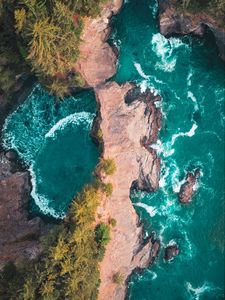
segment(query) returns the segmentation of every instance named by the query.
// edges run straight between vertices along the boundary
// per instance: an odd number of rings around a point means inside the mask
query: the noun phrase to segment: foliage
[[[108,225],[103,223],[102,223],[98,225],[97,224],[95,231],[95,237],[98,244],[99,245],[101,245],[106,246],[110,240],[110,229]]]
[[[179,3],[182,3],[182,7],[187,10],[188,10],[193,13],[205,12],[206,13],[210,15],[216,20],[219,25],[224,26],[225,24],[225,1],[223,0],[184,0],[180,1],[176,0],[173,0],[174,3],[179,6]]]
[[[0,37],[1,41],[0,50],[0,56],[5,58],[3,65],[0,61],[0,70],[2,75],[0,79],[0,92],[8,92],[16,82],[16,75],[23,71],[20,65],[24,66],[29,65],[34,73],[38,76],[39,80],[54,94],[61,98],[70,92],[70,87],[81,87],[85,85],[85,81],[80,74],[74,74],[73,67],[79,56],[79,47],[83,25],[83,20],[85,16],[96,16],[100,11],[100,6],[105,0],[46,0],[23,0],[19,1],[13,0],[0,0]]]
[[[109,223],[113,228],[116,227],[117,223],[116,219],[112,218],[110,218],[109,221]]]
[[[97,167],[97,172],[105,171],[103,172],[107,175],[113,175],[116,171],[116,165],[113,159],[107,158],[109,159],[101,159]]]
[[[118,272],[114,274],[113,277],[113,282],[120,286],[124,284],[124,275],[122,273]]]
[[[102,189],[104,193],[105,193],[107,197],[110,197],[112,195],[113,191],[113,187],[112,183],[102,183]]]
[[[88,185],[83,190],[74,200],[71,205],[68,216],[64,223],[51,232],[43,241],[45,251],[36,263],[30,264],[21,270],[14,266],[8,269],[1,274],[0,283],[0,299],[51,299],[55,300],[68,299],[78,300],[87,299],[96,299],[99,285],[99,269],[98,264],[104,255],[106,245],[110,238],[109,226],[104,224],[97,225],[95,229],[95,218],[96,210],[100,200],[100,191],[94,186]]]

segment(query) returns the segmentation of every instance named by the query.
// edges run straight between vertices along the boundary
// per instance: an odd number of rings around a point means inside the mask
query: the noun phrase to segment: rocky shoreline
[[[11,261],[16,263],[22,260],[28,260],[33,259],[39,255],[42,250],[39,240],[40,236],[43,234],[44,228],[44,224],[38,216],[32,219],[28,219],[28,205],[31,189],[30,176],[28,171],[24,170],[17,158],[17,155],[12,150],[5,153],[0,153],[0,229],[0,269],[7,263]]]
[[[105,5],[99,18],[86,21],[82,38],[83,42],[80,47],[81,57],[74,68],[80,72],[86,81],[86,85],[94,88],[98,106],[98,116],[95,120],[93,134],[97,136],[100,129],[102,137],[102,158],[110,158],[115,161],[117,168],[116,174],[109,177],[100,178],[106,183],[110,181],[113,185],[113,194],[108,198],[103,198],[97,212],[98,221],[107,222],[111,218],[116,219],[116,224],[111,233],[111,240],[107,246],[105,255],[100,267],[100,277],[101,281],[98,300],[113,299],[119,300],[125,298],[126,290],[126,285],[119,286],[113,280],[114,274],[121,274],[126,282],[133,271],[142,269],[150,265],[158,254],[160,246],[160,242],[152,237],[145,240],[143,236],[143,228],[140,224],[139,219],[133,207],[130,197],[130,187],[147,191],[153,191],[158,188],[160,171],[160,160],[150,145],[156,141],[161,124],[161,113],[154,103],[160,100],[159,96],[154,96],[148,89],[145,93],[141,93],[139,88],[130,83],[120,85],[115,82],[105,82],[115,74],[117,65],[117,56],[107,42],[110,31],[110,18],[119,11],[123,3],[123,0],[114,0]]]
[[[214,36],[219,52],[219,54],[222,60],[225,61],[225,30],[218,26],[217,22],[210,16],[204,13],[192,14],[186,11],[184,12],[178,11],[174,4],[173,5],[171,0],[158,0],[159,8],[158,14],[159,22],[160,33],[167,37],[175,35],[186,35],[191,34],[195,35],[199,37],[203,37],[207,29],[210,29]]]

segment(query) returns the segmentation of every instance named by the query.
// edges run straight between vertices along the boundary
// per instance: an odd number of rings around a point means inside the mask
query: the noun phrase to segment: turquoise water
[[[154,0],[126,0],[121,12],[114,20],[114,30],[110,41],[116,44],[120,50],[119,69],[114,79],[119,82],[134,81],[144,90],[148,87],[155,93],[159,93],[162,98],[161,108],[163,115],[163,124],[158,141],[154,146],[162,160],[160,188],[155,194],[132,193],[132,201],[145,226],[147,234],[154,232],[160,238],[162,245],[161,254],[152,267],[139,274],[133,274],[129,286],[128,299],[135,300],[215,300],[224,299],[224,153],[224,105],[225,83],[224,66],[218,56],[212,37],[209,33],[204,40],[189,37],[165,39],[159,32],[156,19],[157,7]],[[54,217],[63,217],[72,198],[91,177],[91,173],[97,162],[98,152],[88,135],[96,109],[94,95],[90,92],[84,92],[63,102],[57,102],[38,84],[22,106],[7,119],[4,130],[4,141],[6,149],[15,148],[27,164],[31,172],[33,185],[32,196],[34,204],[32,209]],[[191,204],[183,206],[179,203],[176,194],[186,173],[200,167],[202,175],[196,189],[196,193]],[[180,249],[180,255],[169,263],[163,260],[163,247],[176,242]]]
[[[93,92],[83,92],[76,96],[67,98],[63,101],[57,101],[50,95],[38,84],[25,101],[6,121],[3,133],[4,141],[4,145],[6,149],[12,148],[18,151],[19,155],[27,164],[31,172],[32,186],[32,210],[52,217],[59,218],[64,216],[71,201],[77,192],[81,190],[82,186],[90,181],[92,172],[97,163],[99,154],[97,148],[93,143],[89,135],[96,109],[95,98]]]
[[[148,234],[155,232],[156,236],[160,238],[162,245],[161,254],[153,266],[142,273],[133,275],[129,285],[128,299],[135,300],[183,300],[224,299],[224,123],[224,107],[225,83],[224,66],[218,57],[216,48],[210,32],[204,40],[189,37],[165,39],[159,32],[156,19],[157,7],[155,1],[145,0],[131,0],[126,2],[120,14],[114,19],[114,31],[110,42],[117,44],[120,51],[119,68],[115,78],[118,82],[124,82],[129,80],[137,82],[144,91],[148,87],[161,95],[162,99],[161,109],[163,114],[163,124],[159,138],[154,146],[162,160],[162,166],[160,188],[155,194],[137,193],[132,193],[132,201],[144,224]],[[186,173],[200,167],[202,175],[196,189],[196,193],[190,205],[182,205],[178,202],[177,193]],[[177,243],[180,249],[180,255],[170,262],[165,262],[163,258],[163,249],[167,244]]]

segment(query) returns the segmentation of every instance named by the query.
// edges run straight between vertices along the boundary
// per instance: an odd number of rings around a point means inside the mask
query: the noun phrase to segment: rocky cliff
[[[22,259],[33,259],[40,253],[41,249],[40,244],[38,240],[43,227],[43,223],[38,217],[30,220],[28,218],[28,204],[31,188],[29,180],[29,173],[21,169],[21,167],[16,160],[15,153],[10,151],[5,154],[0,152],[0,254],[0,270],[7,262],[12,261],[17,262]]]
[[[221,59],[225,61],[225,30],[218,26],[217,22],[211,17],[205,13],[192,14],[186,11],[177,10],[174,4],[169,0],[158,0],[159,6],[159,21],[160,31],[163,35],[167,36],[176,35],[182,35],[193,34],[202,37],[204,34],[207,28],[211,30],[215,38],[215,41],[218,47]]]
[[[111,240],[107,248],[103,262],[101,264],[101,284],[99,294],[99,299],[124,299],[125,293],[125,287],[118,287],[113,281],[113,275],[118,272],[123,274],[126,279],[133,270],[139,267],[143,268],[148,266],[152,259],[151,255],[152,241],[142,248],[142,228],[139,224],[138,218],[130,199],[130,190],[132,183],[136,182],[135,186],[140,189],[152,191],[157,190],[160,171],[160,161],[154,150],[150,148],[149,144],[153,142],[152,137],[157,138],[159,127],[151,125],[156,124],[160,125],[161,112],[154,105],[155,97],[148,91],[143,94],[137,92],[135,87],[128,83],[121,86],[114,82],[112,82],[99,86],[95,90],[98,103],[99,101],[101,120],[100,126],[103,136],[103,142],[104,146],[103,157],[114,159],[117,169],[116,173],[108,178],[101,178],[106,182],[110,181],[113,185],[113,193],[111,197],[106,199],[102,203],[97,212],[106,220],[110,218],[116,219],[117,224],[111,235]],[[131,92],[133,92],[132,102],[127,104],[124,99],[130,98]]]
[[[110,243],[107,247],[104,259],[100,266],[100,275],[101,283],[99,291],[99,300],[107,299],[116,300],[124,299],[126,291],[125,285],[119,286],[113,282],[113,276],[119,272],[127,279],[134,269],[147,267],[157,255],[159,250],[159,242],[150,237],[146,242],[143,238],[143,230],[130,199],[130,187],[148,191],[155,191],[158,187],[160,168],[160,161],[155,151],[149,146],[156,141],[161,122],[161,111],[155,107],[155,102],[161,99],[155,97],[148,91],[142,94],[140,89],[129,83],[119,85],[114,82],[105,83],[107,79],[111,78],[116,72],[117,57],[106,41],[110,32],[110,19],[113,14],[117,13],[122,5],[123,0],[114,0],[105,5],[100,17],[94,20],[86,19],[80,49],[81,56],[76,65],[76,70],[80,72],[88,85],[94,88],[99,109],[94,129],[100,128],[103,136],[103,158],[113,158],[117,167],[116,173],[109,178],[105,177],[100,178],[106,182],[110,181],[113,185],[113,195],[109,198],[104,198],[98,209],[98,217],[107,223],[110,217],[116,219],[117,225],[112,231]]]

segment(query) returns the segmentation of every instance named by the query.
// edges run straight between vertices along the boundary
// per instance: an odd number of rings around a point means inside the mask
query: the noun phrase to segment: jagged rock
[[[158,186],[160,170],[160,160],[157,158],[155,150],[151,149],[149,143],[154,135],[153,140],[156,140],[159,128],[155,123],[160,124],[160,110],[155,107],[155,99],[150,92],[142,94],[138,90],[133,84],[128,83],[120,85],[114,82],[109,82],[95,88],[96,97],[99,104],[100,126],[103,138],[103,158],[113,158],[117,167],[116,173],[108,178],[104,178],[105,182],[110,181],[113,185],[113,192],[111,197],[102,202],[98,209],[98,213],[107,220],[109,216],[117,220],[117,225],[113,232],[111,239],[100,267],[101,281],[99,292],[99,299],[124,299],[125,293],[125,287],[121,289],[113,283],[111,279],[114,273],[119,272],[123,273],[126,278],[131,274],[134,269],[147,267],[157,254],[158,245],[150,240],[148,243],[143,245],[142,234],[142,227],[138,226],[138,218],[130,199],[130,190],[132,182],[138,182],[138,188],[142,188],[146,190],[155,190]]]
[[[173,259],[173,258],[179,254],[179,249],[177,245],[171,245],[167,247],[166,246],[165,252],[164,259],[168,261]]]
[[[88,18],[84,22],[84,27],[81,39],[82,41],[79,49],[80,53],[80,57],[77,62],[74,68],[75,71],[80,73],[84,79],[87,86],[94,87],[104,82],[115,74],[116,70],[117,58],[118,54],[114,49],[110,47],[108,43],[106,42],[109,36],[111,29],[109,25],[110,19],[114,14],[118,13],[122,5],[123,0],[112,0],[104,4],[100,17],[94,19]]]
[[[159,21],[160,31],[164,36],[193,34],[202,37],[208,27],[211,30],[215,38],[216,43],[218,47],[221,59],[225,61],[225,30],[219,27],[214,19],[205,13],[191,14],[187,12],[183,12],[177,11],[175,6],[171,0],[158,0],[159,6]]]
[[[150,253],[151,257],[151,263],[153,263],[158,256],[160,249],[161,245],[160,240],[152,240],[151,255]]]
[[[194,173],[188,172],[186,178],[185,183],[181,185],[181,186],[180,190],[178,194],[179,200],[180,202],[186,204],[184,203],[189,203],[191,200],[195,191],[195,187],[197,180],[200,176],[200,171],[198,168]]]
[[[31,188],[29,176],[29,172],[19,170],[20,168],[13,159],[17,157],[11,152],[6,152],[8,154],[0,153],[0,254],[0,269],[6,263],[10,261],[16,262],[22,259],[33,259],[40,253],[41,249],[38,239],[42,229],[42,223],[40,219],[36,218],[29,220],[28,217],[28,211],[27,207]]]

